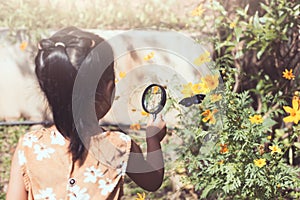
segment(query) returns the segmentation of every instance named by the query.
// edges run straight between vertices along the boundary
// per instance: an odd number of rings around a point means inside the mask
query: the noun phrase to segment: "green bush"
[[[1,165],[0,172],[0,199],[5,199],[5,193],[7,186],[9,178],[10,171],[10,167],[12,156],[14,152],[18,141],[20,136],[26,131],[28,130],[28,126],[19,126],[21,127],[14,126],[8,127],[0,126],[0,167]]]
[[[288,144],[278,138],[270,138],[271,128],[276,122],[271,118],[272,114],[265,118],[259,117],[259,115],[251,121],[250,118],[258,114],[251,106],[251,99],[247,91],[239,94],[231,91],[229,81],[226,84],[225,92],[221,101],[226,105],[225,112],[222,118],[222,129],[218,131],[214,129],[202,130],[206,128],[199,122],[199,129],[192,125],[185,126],[185,132],[190,132],[194,133],[194,140],[193,145],[188,146],[183,152],[187,152],[183,157],[187,169],[188,179],[201,194],[201,198],[238,199],[270,199],[276,197],[283,197],[296,198],[299,193],[295,194],[295,189],[299,188],[300,184],[299,177],[299,168],[289,165],[285,155],[291,149],[290,146],[299,133],[300,127],[294,126],[289,137]],[[201,154],[201,144],[205,139],[208,134],[218,134],[218,139],[215,145],[209,147],[212,149],[206,154]],[[201,115],[199,109],[198,117],[201,121]],[[205,101],[202,108],[206,109]],[[188,143],[191,143],[190,138]]]
[[[225,6],[228,1],[213,1],[209,4],[203,5],[199,25],[202,30],[207,30],[206,24],[214,24],[215,29],[210,34],[211,40],[214,44],[214,67],[219,70],[224,81],[224,86],[221,100],[212,103],[212,96],[221,92],[216,90],[209,91],[200,108],[194,107],[187,112],[192,116],[187,119],[185,113],[182,114],[182,125],[185,129],[180,130],[186,143],[179,151],[184,153],[182,157],[187,171],[187,175],[184,181],[193,184],[201,199],[274,199],[293,198],[297,200],[300,196],[299,189],[300,185],[298,161],[299,157],[300,109],[299,92],[299,56],[296,49],[299,41],[299,33],[297,29],[299,10],[299,5],[295,1],[279,0],[257,1],[258,6],[251,8],[251,0],[246,6],[244,1],[239,3],[232,7]],[[215,106],[218,112],[215,112],[216,123],[209,123],[203,114]],[[206,13],[213,12],[214,16],[207,16]]]

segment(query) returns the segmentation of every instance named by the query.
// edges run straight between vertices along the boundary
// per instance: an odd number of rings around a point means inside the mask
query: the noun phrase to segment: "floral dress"
[[[20,140],[17,147],[16,152],[18,156],[19,165],[21,166],[23,178],[28,195],[29,200],[35,199],[36,200],[42,199],[53,200],[85,200],[120,199],[123,192],[122,187],[131,145],[131,141],[130,137],[120,132],[105,132],[92,138],[90,144],[90,149],[84,162],[81,166],[78,162],[72,162],[71,154],[68,151],[69,141],[64,138],[53,126],[52,128],[26,133]]]

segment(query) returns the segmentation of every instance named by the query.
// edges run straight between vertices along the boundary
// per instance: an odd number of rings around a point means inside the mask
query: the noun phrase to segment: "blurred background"
[[[164,183],[159,191],[152,193],[146,192],[146,199],[300,199],[299,179],[300,149],[299,129],[300,114],[295,114],[292,121],[285,122],[284,118],[290,114],[282,107],[289,106],[296,113],[300,113],[300,101],[291,101],[300,97],[300,63],[299,22],[300,6],[298,0],[164,0],[134,0],[128,1],[106,0],[9,0],[0,2],[0,93],[0,184],[0,199],[5,199],[11,158],[19,137],[33,127],[29,125],[15,125],[27,121],[38,122],[42,121],[51,122],[51,117],[44,98],[39,92],[34,75],[33,59],[36,52],[36,44],[41,38],[49,36],[54,31],[67,26],[75,26],[97,32],[105,38],[109,38],[125,30],[138,29],[151,29],[157,31],[175,31],[185,34],[206,47],[215,67],[220,73],[225,85],[223,100],[227,108],[224,118],[224,125],[219,134],[222,153],[218,144],[215,151],[208,160],[199,156],[199,150],[208,131],[201,113],[205,110],[205,106],[195,109],[189,120],[183,120],[181,114],[177,117],[183,121],[180,128],[175,128],[169,131],[169,137],[164,143],[166,149],[177,150],[179,160],[167,171]],[[130,181],[126,179],[124,199],[136,199],[138,193],[145,192]],[[265,123],[254,125],[249,120],[249,115],[260,114]],[[181,138],[179,150],[168,142],[173,135]],[[252,161],[259,158],[266,159],[267,163],[265,168],[258,168]],[[282,149],[282,154],[270,154],[275,144]],[[136,124],[128,127],[128,131],[140,131],[140,127]],[[288,76],[283,75],[286,70],[290,72]]]

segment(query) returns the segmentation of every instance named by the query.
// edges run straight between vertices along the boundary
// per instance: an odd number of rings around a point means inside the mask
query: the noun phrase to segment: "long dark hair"
[[[35,59],[36,68],[35,70],[40,86],[48,101],[53,114],[54,123],[61,134],[70,140],[69,151],[72,155],[72,158],[74,162],[78,160],[83,161],[85,153],[86,152],[82,141],[79,136],[74,122],[72,110],[72,93],[75,79],[82,62],[97,45],[104,41],[101,37],[89,32],[86,32],[74,27],[69,27],[61,30],[56,33],[50,38],[41,40],[38,45],[39,50]],[[101,106],[101,95],[96,95],[104,93],[105,84],[111,80],[114,82],[114,75],[113,62],[105,71],[98,84],[95,99],[97,106]],[[113,54],[111,49],[109,46],[108,54]],[[97,116],[102,116],[106,113],[101,113]]]

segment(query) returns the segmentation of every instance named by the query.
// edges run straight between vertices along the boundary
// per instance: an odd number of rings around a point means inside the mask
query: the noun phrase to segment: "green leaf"
[[[261,26],[259,20],[258,12],[256,12],[253,18],[253,25],[255,29],[260,29]]]
[[[214,179],[211,183],[210,181],[210,184],[207,185],[202,192],[201,197],[202,198],[206,198],[211,190],[214,189],[216,181]]]
[[[299,150],[300,148],[300,142],[294,142],[294,146],[298,148]]]
[[[263,123],[264,126],[268,127],[272,127],[276,124],[278,123],[274,120],[270,118],[266,118]]]
[[[248,43],[247,43],[246,47],[247,49],[257,43],[259,41],[253,40],[252,40]]]
[[[243,11],[245,10],[239,9],[236,10],[237,14],[241,15],[239,16],[244,16],[242,17],[246,16],[246,13]]]
[[[276,129],[275,132],[275,136],[279,138],[283,136],[285,133],[283,129]]]
[[[246,12],[244,13],[247,13],[249,8],[249,4],[248,3],[245,7],[244,11]]]
[[[293,149],[291,148],[289,148],[289,164],[293,165]]]
[[[247,17],[247,13],[249,8],[249,4],[247,4],[244,9],[240,8],[239,8],[236,10],[237,14],[238,14],[243,17]]]
[[[242,50],[238,50],[240,51],[237,51],[235,55],[235,59],[237,59],[241,57],[242,55],[243,57],[243,53],[244,54]]]
[[[236,27],[234,30],[236,38],[236,41],[239,42],[240,42],[240,38],[243,34],[242,35],[243,30],[239,27]]]
[[[260,59],[262,55],[265,51],[268,46],[268,43],[265,43],[260,50],[259,50],[257,54],[257,58]]]
[[[260,3],[260,5],[262,8],[263,9],[270,14],[272,13],[272,8],[271,7],[266,5],[262,3]]]
[[[285,19],[287,15],[286,13],[284,14],[276,21],[278,23],[276,24],[281,24]]]

